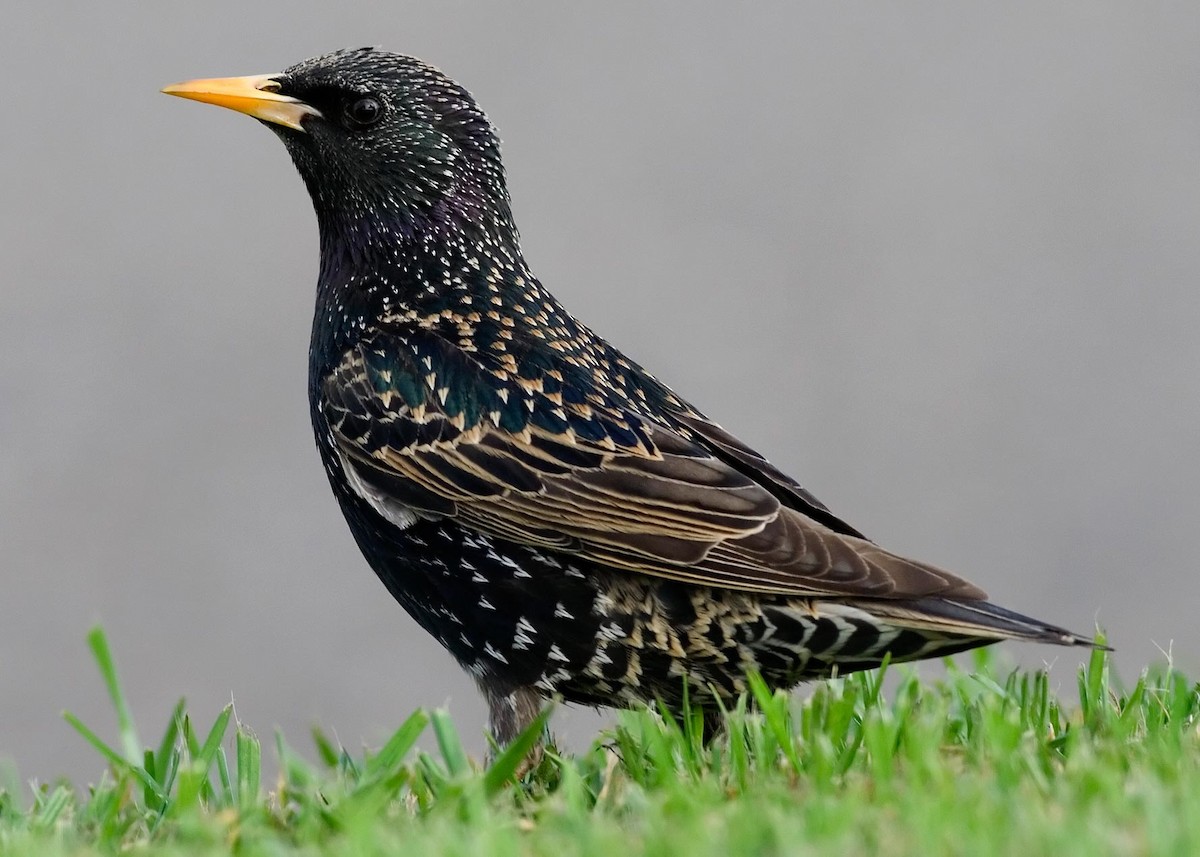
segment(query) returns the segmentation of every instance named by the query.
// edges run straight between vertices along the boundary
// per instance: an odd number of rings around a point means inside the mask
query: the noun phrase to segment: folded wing
[[[430,330],[412,327],[374,334],[349,351],[323,383],[323,409],[352,486],[382,514],[399,523],[422,517],[453,517],[466,527],[521,544],[570,552],[606,566],[700,585],[804,596],[830,595],[891,598],[938,596],[972,600],[985,597],[976,587],[943,570],[894,555],[859,537],[794,482],[722,430],[693,414],[677,427],[613,404],[612,397],[589,387],[590,374],[544,360],[532,378],[463,350]]]

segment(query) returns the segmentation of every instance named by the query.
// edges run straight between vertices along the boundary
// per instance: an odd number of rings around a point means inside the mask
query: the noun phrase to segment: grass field
[[[725,732],[705,748],[694,717],[678,723],[646,710],[621,713],[617,726],[581,755],[548,756],[518,784],[512,776],[525,747],[516,746],[485,768],[468,759],[445,712],[416,712],[377,752],[349,754],[318,733],[314,766],[277,737],[269,751],[279,755],[279,781],[262,783],[260,741],[226,709],[211,726],[192,723],[181,702],[151,749],[140,743],[101,631],[89,638],[117,710],[120,735],[109,743],[67,714],[107,772],[90,790],[61,783],[0,795],[0,854],[54,855],[129,852],[174,855],[384,854],[513,855],[687,855],[691,857],[786,854],[1056,854],[1200,854],[1200,685],[1167,667],[1149,669],[1127,690],[1114,686],[1104,653],[1096,652],[1078,678],[1078,700],[1057,700],[1042,672],[1001,674],[986,653],[931,684],[900,667],[886,694],[880,672],[829,681],[804,701],[759,689],[728,714]],[[415,742],[428,730],[436,737],[436,754],[418,753]]]

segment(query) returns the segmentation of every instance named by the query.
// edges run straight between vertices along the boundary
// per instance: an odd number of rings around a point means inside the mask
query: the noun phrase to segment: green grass
[[[760,687],[728,713],[726,731],[707,747],[699,740],[699,718],[665,719],[648,710],[621,712],[616,728],[579,756],[548,753],[539,768],[517,783],[513,773],[541,723],[486,768],[469,759],[447,714],[415,712],[379,751],[353,756],[318,732],[313,765],[276,737],[279,780],[263,783],[261,742],[226,709],[207,729],[192,722],[182,702],[171,712],[160,739],[150,748],[139,739],[102,632],[88,637],[118,715],[118,739],[108,743],[68,713],[67,720],[95,752],[102,779],[86,790],[63,783],[0,794],[0,854],[308,854],[591,855],[684,854],[692,857],[773,854],[1200,854],[1200,686],[1169,667],[1151,668],[1127,691],[1115,686],[1105,654],[1097,651],[1079,675],[1077,702],[1061,703],[1041,672],[1000,674],[989,655],[977,655],[969,672],[951,666],[944,680],[923,683],[912,671],[897,669],[886,693],[880,671],[823,683],[804,701]],[[417,740],[431,730],[438,752],[419,752]]]

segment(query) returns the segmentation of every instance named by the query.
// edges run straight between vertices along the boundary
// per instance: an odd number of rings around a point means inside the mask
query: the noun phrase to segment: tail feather
[[[1016,639],[1068,646],[1087,646],[1110,651],[1108,646],[1098,643],[1093,639],[984,601],[943,599],[930,597],[910,600],[878,601],[863,607],[877,617],[885,619],[898,626],[959,637],[978,638],[986,640]]]
[[[864,599],[812,601],[794,601],[770,607],[763,613],[768,631],[763,638],[752,643],[759,665],[779,662],[792,664],[786,669],[789,682],[876,668],[886,656],[894,663],[941,657],[1011,639],[1102,649],[1109,648],[1089,638],[981,600],[927,597],[911,599]]]

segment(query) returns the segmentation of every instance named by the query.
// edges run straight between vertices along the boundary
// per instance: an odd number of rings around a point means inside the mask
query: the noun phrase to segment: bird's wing
[[[561,370],[549,365],[533,378],[485,365],[480,359],[429,330],[413,327],[367,337],[347,353],[323,383],[322,408],[352,488],[384,515],[404,526],[418,516],[450,516],[471,529],[529,546],[566,551],[607,566],[695,584],[772,593],[906,598],[933,595],[972,599],[985,597],[979,589],[947,572],[896,556],[863,539],[840,533],[783,504],[762,484],[679,432],[628,410],[607,405],[576,383],[564,384]]]
[[[841,534],[863,539],[867,537],[836,516],[813,494],[757,452],[715,423],[694,411],[686,410],[673,414],[673,420],[692,438],[708,449],[717,457],[738,471],[745,473],[776,496],[785,505],[793,508],[819,523]]]

